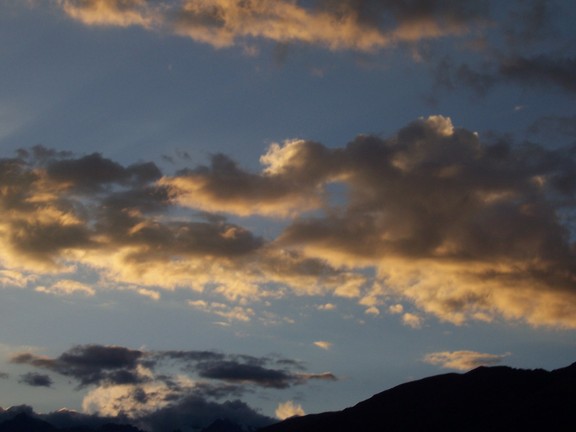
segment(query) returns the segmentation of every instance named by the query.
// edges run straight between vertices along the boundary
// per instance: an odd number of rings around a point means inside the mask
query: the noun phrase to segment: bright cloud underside
[[[75,293],[94,295],[94,289],[74,280],[73,273],[78,266],[98,271],[103,284],[137,284],[150,298],[160,298],[154,290],[184,288],[221,297],[224,301],[190,300],[190,306],[230,319],[248,321],[255,315],[252,303],[290,295],[334,295],[355,299],[375,316],[389,299],[407,300],[423,313],[457,324],[470,320],[490,321],[497,317],[538,325],[576,327],[575,252],[569,223],[576,186],[574,154],[569,150],[547,150],[536,145],[516,146],[506,142],[484,143],[477,134],[453,126],[449,118],[434,116],[412,122],[388,139],[361,135],[340,149],[301,139],[272,145],[260,160],[264,167],[260,173],[248,172],[224,155],[214,155],[210,164],[164,175],[153,162],[123,166],[98,154],[79,157],[38,147],[20,151],[15,158],[1,160],[0,201],[4,217],[0,224],[4,281],[32,287],[35,274],[61,274],[65,280],[37,290],[60,295]],[[284,222],[284,228],[277,238],[266,238],[227,220],[227,216],[258,216]],[[401,316],[407,326],[421,327],[423,315],[404,311],[393,301],[383,308]],[[333,197],[326,190],[331,183],[345,185],[347,193]],[[365,276],[364,268],[374,268],[376,278]],[[189,216],[173,216],[174,210],[187,211]]]

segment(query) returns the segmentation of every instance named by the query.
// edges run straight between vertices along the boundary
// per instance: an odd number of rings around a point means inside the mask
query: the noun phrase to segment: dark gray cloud
[[[149,374],[142,374],[138,369],[144,367],[154,373],[154,380],[161,381],[175,392],[188,391],[170,374],[156,372],[164,367],[175,368],[212,380],[262,387],[284,388],[305,383],[308,379],[323,379],[323,374],[304,374],[302,365],[290,359],[225,354],[211,351],[149,351],[135,350],[118,346],[88,345],[80,345],[74,347],[55,358],[51,358],[29,353],[14,354],[11,359],[11,363],[31,366],[52,371],[75,380],[82,386],[106,386],[128,384],[138,385],[149,383],[152,379]],[[239,392],[238,386],[206,383],[202,388],[203,394],[221,395]],[[332,375],[327,379],[337,379]]]
[[[132,350],[125,347],[93,345],[81,345],[73,347],[56,358],[48,358],[29,353],[16,354],[11,358],[11,362],[17,364],[25,364],[39,368],[46,369],[74,379],[82,386],[105,384],[133,384],[148,380],[139,375],[136,369],[144,352],[137,350]]]
[[[504,57],[491,62],[485,62],[479,65],[475,65],[464,63],[455,65],[449,58],[445,58],[436,65],[436,82],[444,88],[452,89],[462,86],[470,87],[479,94],[484,95],[497,85],[510,83],[528,87],[533,86],[545,88],[556,88],[571,93],[576,91],[576,86],[573,79],[576,74],[576,57],[556,57],[545,54],[536,56],[514,56]]]
[[[2,254],[10,261],[57,267],[65,254],[75,251],[92,251],[96,254],[130,249],[124,256],[125,261],[139,262],[147,260],[165,262],[185,256],[212,257],[226,258],[250,253],[262,246],[263,240],[237,225],[226,223],[225,218],[214,218],[201,221],[172,221],[159,218],[175,207],[169,188],[156,183],[162,175],[154,163],[140,163],[125,167],[96,153],[88,156],[76,158],[40,147],[21,151],[18,158],[0,160],[0,183],[4,191],[0,199],[0,209],[10,213],[1,223],[4,227],[2,236],[7,246]]]
[[[52,387],[53,382],[50,376],[45,374],[42,374],[31,372],[20,375],[19,382],[35,387]]]
[[[57,159],[51,161],[46,164],[46,172],[49,179],[59,183],[70,184],[73,188],[92,190],[97,190],[104,186],[112,184],[147,183],[158,179],[161,175],[159,168],[152,162],[131,165],[125,167],[109,159],[103,157],[98,153],[94,153],[90,155],[78,158]]]
[[[9,374],[5,372],[0,372],[0,379],[5,379],[9,378]]]
[[[197,366],[201,377],[239,383],[249,383],[264,387],[283,388],[287,388],[294,384],[297,380],[296,376],[284,370],[270,369],[258,365],[244,364],[232,361],[219,361],[217,362],[205,362],[201,363]]]
[[[519,82],[528,85],[553,85],[563,90],[570,92],[576,92],[576,85],[574,77],[576,76],[576,57],[555,57],[547,55],[541,55],[529,57],[515,57],[506,59],[501,63],[499,73],[502,79]]]
[[[237,45],[256,40],[269,40],[282,44],[291,43],[308,44],[335,50],[373,51],[391,46],[398,42],[414,43],[451,35],[458,35],[469,32],[472,28],[488,19],[490,12],[490,2],[486,0],[415,0],[408,2],[365,0],[361,1],[347,0],[338,2],[322,0],[306,1],[280,0],[272,3],[266,2],[204,1],[199,3],[189,0],[178,2],[126,1],[112,0],[101,3],[96,0],[63,0],[60,5],[68,16],[87,25],[142,26],[148,29],[160,29],[220,48]]]

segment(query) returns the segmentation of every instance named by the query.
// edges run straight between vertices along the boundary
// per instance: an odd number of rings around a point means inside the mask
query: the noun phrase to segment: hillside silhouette
[[[403,384],[378,394],[352,407],[340,411],[294,417],[259,430],[259,432],[355,432],[378,431],[386,432],[437,431],[483,432],[516,431],[574,431],[576,427],[576,362],[568,367],[549,372],[541,369],[533,370],[514,369],[509,367],[480,367],[464,374],[451,373],[427,378]]]

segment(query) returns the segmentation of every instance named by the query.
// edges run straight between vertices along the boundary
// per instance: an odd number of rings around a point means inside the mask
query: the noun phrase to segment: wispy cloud
[[[419,1],[408,4],[376,1],[306,2],[283,0],[272,2],[261,0],[240,1],[234,0],[212,0],[199,2],[194,0],[166,1],[134,0],[58,0],[57,4],[71,18],[92,26],[138,26],[158,31],[169,32],[220,48],[247,43],[256,39],[268,40],[280,43],[303,43],[317,45],[333,50],[349,50],[372,51],[403,42],[414,42],[450,35],[466,33],[474,26],[487,21],[489,11],[486,2],[464,1],[458,3]]]
[[[49,375],[36,373],[34,372],[30,372],[21,375],[19,381],[19,382],[35,387],[52,387],[53,382]]]

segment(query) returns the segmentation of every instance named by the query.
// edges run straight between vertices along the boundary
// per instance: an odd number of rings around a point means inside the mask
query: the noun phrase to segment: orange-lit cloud
[[[97,25],[125,27],[134,25],[146,27],[151,27],[155,20],[155,15],[151,6],[147,0],[57,0],[60,6],[68,16],[87,25]]]
[[[275,414],[278,419],[283,420],[292,417],[297,416],[301,416],[305,415],[305,412],[301,405],[296,403],[292,401],[288,401],[279,404],[275,411]]]
[[[332,346],[333,345],[331,342],[325,341],[315,341],[313,344],[317,347],[318,347],[325,350],[329,350]]]
[[[383,312],[397,314],[405,324],[418,329],[429,314],[458,325],[470,320],[490,321],[498,317],[537,326],[576,327],[576,254],[567,217],[573,210],[572,197],[576,192],[576,162],[571,151],[500,142],[486,144],[476,133],[454,126],[448,117],[434,116],[413,121],[389,138],[359,136],[340,149],[305,140],[290,140],[271,146],[261,159],[261,172],[247,172],[225,156],[216,156],[209,167],[198,166],[169,175],[150,162],[124,166],[97,154],[77,157],[39,147],[19,153],[17,158],[0,160],[0,207],[4,216],[0,223],[2,283],[25,287],[34,275],[53,273],[71,281],[78,266],[98,272],[102,286],[120,285],[158,300],[158,289],[188,289],[197,293],[191,305],[230,320],[249,320],[259,314],[254,305],[291,295],[332,296],[353,299],[375,318]],[[265,238],[226,217],[230,215],[266,217],[285,224],[277,238]],[[80,285],[52,285],[42,281],[43,292],[78,292]],[[341,194],[327,194],[328,185],[343,185]],[[415,307],[407,310],[397,305],[407,302]]]
[[[21,382],[35,386],[56,386],[50,376],[36,370],[62,376],[86,390],[82,405],[84,412],[101,416],[121,417],[146,430],[175,430],[191,424],[206,427],[216,419],[225,418],[251,425],[256,428],[272,423],[272,420],[258,413],[238,399],[241,395],[274,389],[278,391],[304,385],[311,380],[334,381],[338,379],[331,372],[317,373],[306,373],[298,361],[278,356],[260,357],[203,350],[174,350],[156,351],[115,346],[90,344],[74,346],[56,357],[41,356],[28,351],[12,354],[10,362],[34,370],[21,375]],[[296,404],[280,404],[279,412],[292,415],[304,412]]]
[[[427,363],[440,366],[444,368],[466,371],[481,366],[492,366],[501,363],[509,354],[498,355],[469,351],[452,351],[450,352],[440,352],[430,353],[425,356],[423,360]]]
[[[134,0],[59,0],[58,4],[69,17],[88,25],[127,27],[134,25],[169,32],[220,48],[232,46],[253,39],[269,40],[280,43],[303,43],[321,46],[333,50],[349,50],[372,51],[401,42],[411,42],[468,32],[472,26],[488,19],[488,9],[476,2],[464,1],[459,3],[418,1],[412,3],[368,1],[362,2],[349,1],[335,2],[284,0],[273,1],[259,0],[240,1],[236,0],[190,0],[168,1]]]

